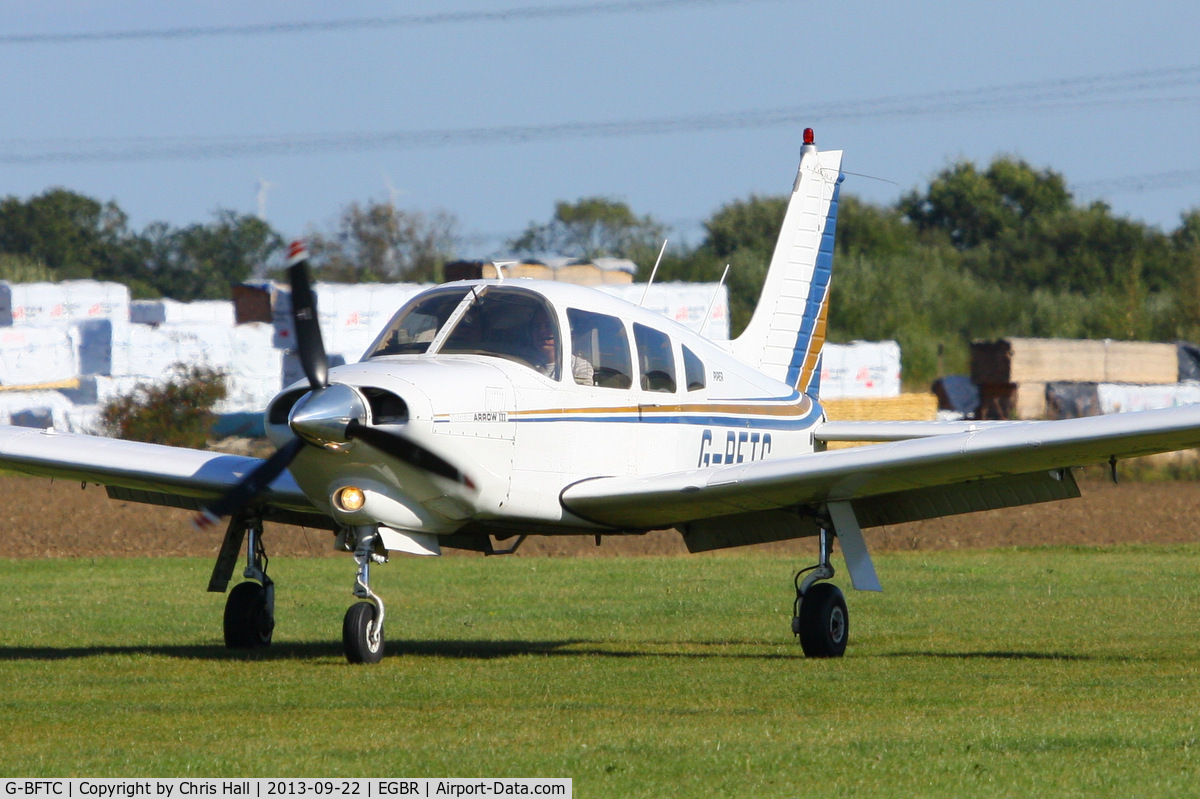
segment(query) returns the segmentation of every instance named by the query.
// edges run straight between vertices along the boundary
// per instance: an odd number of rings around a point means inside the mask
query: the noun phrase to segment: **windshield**
[[[461,289],[436,293],[419,302],[398,316],[392,323],[370,356],[426,352],[437,337],[443,337],[436,354],[465,354],[495,356],[521,363],[557,380],[560,373],[560,337],[557,323],[550,307],[540,296],[527,291],[492,285],[477,292],[465,311],[454,313],[470,289]],[[448,321],[454,326],[447,331],[440,330]]]
[[[401,354],[425,353],[436,337],[437,333],[467,293],[468,289],[456,289],[432,293],[401,312],[391,322],[368,357]]]

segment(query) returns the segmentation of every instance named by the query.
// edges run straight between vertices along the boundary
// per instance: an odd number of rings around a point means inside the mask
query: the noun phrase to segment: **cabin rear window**
[[[667,335],[653,328],[634,323],[633,327],[639,362],[641,389],[648,391],[674,393],[676,389],[676,373],[671,341]]]
[[[706,377],[704,365],[700,358],[687,347],[683,345],[682,349],[687,389],[690,392],[704,389],[706,385]]]
[[[570,308],[567,312],[571,335],[571,371],[577,383],[604,387],[627,389],[632,386],[632,366],[628,339],[623,322],[617,317]]]

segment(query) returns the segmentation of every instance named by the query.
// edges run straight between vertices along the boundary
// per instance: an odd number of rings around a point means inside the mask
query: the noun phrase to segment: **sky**
[[[261,215],[286,238],[332,229],[348,203],[391,200],[404,210],[455,215],[465,259],[499,255],[528,224],[549,221],[555,201],[605,195],[669,225],[673,245],[699,245],[703,221],[729,201],[790,191],[804,127],[814,127],[819,148],[844,150],[845,191],[882,205],[928,185],[938,172],[964,159],[982,166],[1005,154],[1063,174],[1079,202],[1105,201],[1119,214],[1171,231],[1188,209],[1200,207],[1200,4],[1192,2],[899,2],[772,0],[450,0],[434,3],[328,2],[10,1],[0,7],[0,195],[25,199],[59,186],[121,206],[136,231],[157,220],[178,227],[211,221],[219,209]]]

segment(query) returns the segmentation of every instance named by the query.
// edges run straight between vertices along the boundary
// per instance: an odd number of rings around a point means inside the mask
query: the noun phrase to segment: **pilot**
[[[537,353],[536,369],[546,375],[557,379],[558,351],[557,330],[547,317],[540,315],[532,321],[531,332],[532,341]],[[577,353],[573,353],[571,368],[576,383],[592,385],[594,377],[594,367],[587,359],[583,358]]]
[[[547,317],[539,314],[533,319],[530,329],[531,342],[534,349],[534,364],[538,371],[553,378],[557,378],[558,356],[558,347],[555,328]]]

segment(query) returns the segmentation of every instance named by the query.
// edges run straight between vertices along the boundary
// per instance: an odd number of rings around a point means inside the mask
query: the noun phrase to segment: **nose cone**
[[[367,403],[358,390],[343,384],[332,384],[326,387],[312,391],[295,404],[289,415],[289,425],[295,433],[311,443],[329,449],[343,449],[350,439],[346,433],[348,425],[353,421],[363,423],[367,422]]]

